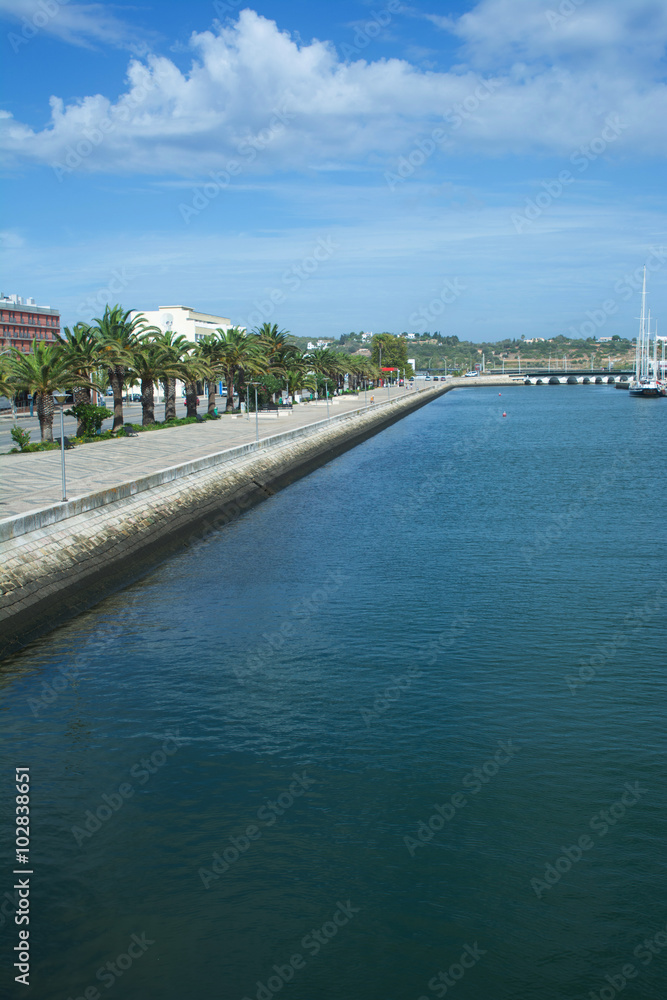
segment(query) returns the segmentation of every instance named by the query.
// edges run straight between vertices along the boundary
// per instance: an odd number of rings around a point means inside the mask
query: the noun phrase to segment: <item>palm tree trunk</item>
[[[186,418],[197,417],[197,385],[195,381],[185,381],[186,405]]]
[[[216,405],[216,398],[217,382],[213,381],[208,381],[208,415],[213,416]]]
[[[164,380],[165,398],[165,421],[176,420],[176,378],[169,378]]]
[[[147,426],[155,424],[154,403],[154,384],[152,379],[142,379],[141,384],[142,406],[142,426]]]
[[[234,406],[234,397],[233,374],[229,373],[226,379],[227,390],[226,411],[229,412],[233,412]]]
[[[109,378],[113,392],[114,406],[114,416],[112,432],[121,428],[124,422],[123,415],[123,406],[122,391],[124,372],[124,368],[120,366],[115,366],[108,369]]]
[[[91,392],[90,387],[81,386],[74,389],[73,393],[74,405],[84,404],[89,405],[91,402]],[[85,432],[85,426],[81,419],[78,419],[77,426],[76,436],[79,437],[83,436]]]
[[[42,442],[53,442],[53,427],[54,407],[53,398],[50,393],[34,393],[37,397],[37,410],[40,426],[41,438]]]

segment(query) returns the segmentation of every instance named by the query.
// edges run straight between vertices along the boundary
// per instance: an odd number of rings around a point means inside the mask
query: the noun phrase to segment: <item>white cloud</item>
[[[0,246],[4,249],[13,250],[21,248],[25,245],[25,241],[21,234],[13,230],[0,230]]]
[[[663,126],[667,111],[667,88],[659,78],[658,60],[667,34],[667,11],[650,0],[590,0],[553,28],[546,19],[547,0],[483,0],[470,13],[442,24],[461,38],[469,65],[450,72],[429,72],[398,59],[341,61],[331,43],[316,41],[303,45],[251,10],[242,10],[236,22],[191,36],[192,64],[184,73],[168,58],[153,56],[130,62],[126,91],[115,101],[97,94],[67,105],[58,97],[51,98],[51,122],[39,131],[6,115],[0,119],[0,135],[6,163],[60,164],[64,171],[136,172],[201,178],[235,160],[241,172],[373,167],[382,172],[438,124],[448,133],[441,146],[448,154],[550,153],[564,156],[598,135],[608,114],[616,111],[628,125],[612,149],[665,155],[667,142]],[[476,99],[481,81],[491,80],[492,96]],[[646,54],[641,69],[629,64],[642,45]],[[443,119],[457,104],[467,109],[464,115]],[[577,58],[585,51],[601,54],[599,59]]]
[[[426,15],[431,22],[461,38],[466,44],[465,53],[475,65],[491,65],[497,68],[500,62],[512,63],[522,61],[532,64],[543,59],[586,59],[616,67],[622,62],[641,60],[645,68],[663,56],[667,39],[667,8],[662,0],[482,0],[473,9],[456,20]]]
[[[100,3],[84,4],[74,4],[66,0],[0,0],[0,15],[14,23],[14,30],[8,33],[8,42],[17,54],[35,35],[42,33],[53,36],[69,44],[89,48],[101,45],[128,48],[139,53],[145,53],[147,49],[146,41],[148,36],[120,19],[105,5]]]

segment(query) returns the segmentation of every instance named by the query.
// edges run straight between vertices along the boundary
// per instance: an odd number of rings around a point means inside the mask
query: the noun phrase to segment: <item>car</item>
[[[475,377],[479,376],[479,372],[475,370],[473,371],[469,371],[465,373],[464,377],[468,378],[469,377]]]
[[[138,393],[133,393],[130,398],[132,402],[141,402],[142,400],[142,395]]]

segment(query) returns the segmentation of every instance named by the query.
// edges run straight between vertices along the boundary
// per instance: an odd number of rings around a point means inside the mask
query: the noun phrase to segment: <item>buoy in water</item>
[[[503,417],[507,417],[507,413],[504,411],[502,415]]]
[[[503,395],[501,394],[503,393],[499,393],[499,396]]]

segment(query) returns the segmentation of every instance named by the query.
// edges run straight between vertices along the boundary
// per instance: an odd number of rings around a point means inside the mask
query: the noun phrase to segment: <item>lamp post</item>
[[[64,503],[67,499],[66,494],[65,446],[64,423],[64,407],[66,399],[66,393],[62,391],[55,391],[53,394],[53,400],[60,408],[61,442],[61,463],[62,485],[62,500]]]
[[[322,379],[325,383],[326,407],[327,405],[327,419],[329,419],[329,407],[328,384],[328,379]]]
[[[259,382],[248,382],[245,384],[254,386],[255,400],[256,429],[256,443],[259,443],[258,415],[257,389]]]

